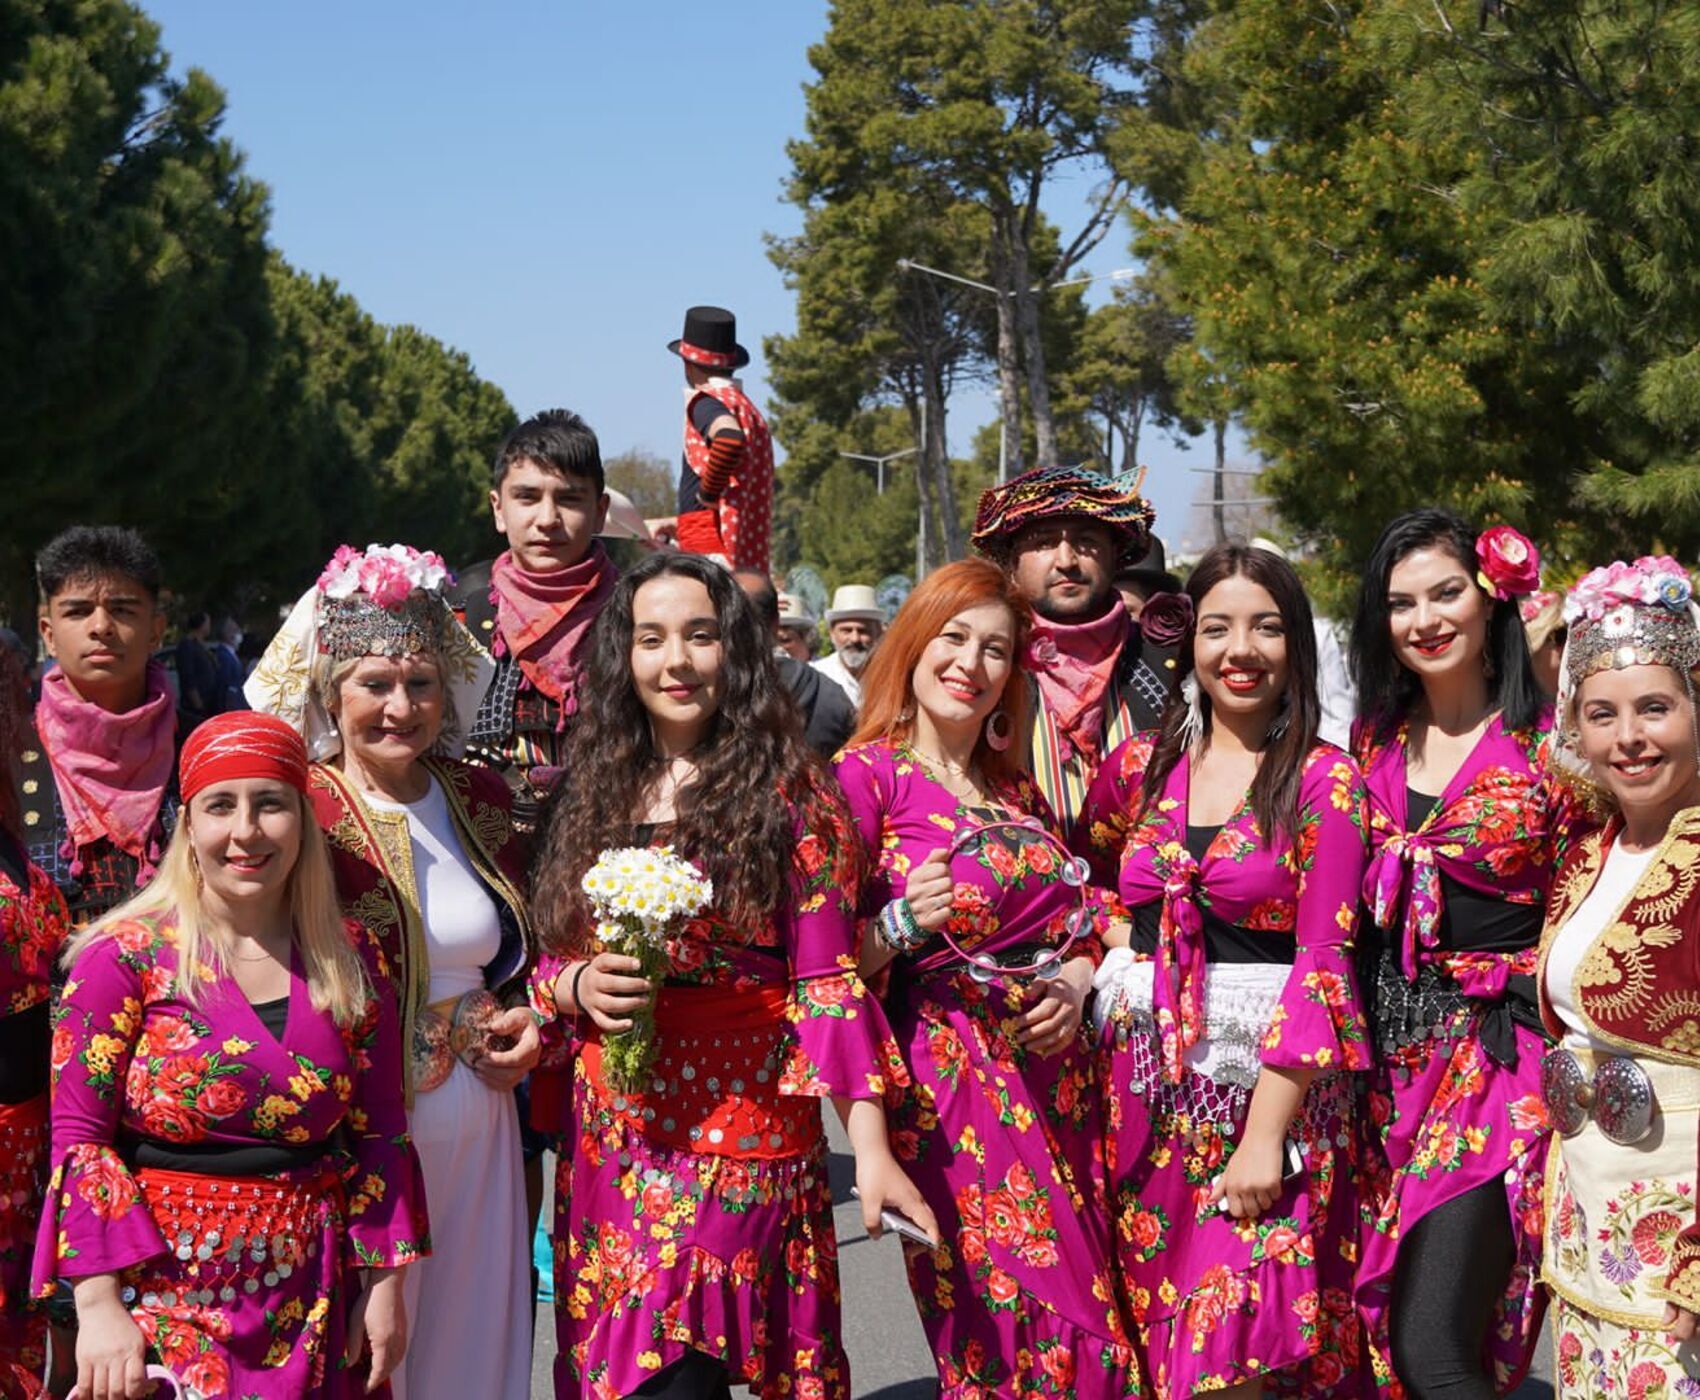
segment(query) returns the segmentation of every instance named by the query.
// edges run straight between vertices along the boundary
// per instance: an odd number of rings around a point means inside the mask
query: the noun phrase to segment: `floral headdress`
[[[1569,591],[1563,611],[1568,633],[1563,672],[1571,691],[1588,676],[1604,669],[1622,669],[1635,665],[1668,665],[1686,676],[1700,664],[1700,610],[1695,607],[1692,582],[1683,567],[1669,556],[1645,556],[1630,564],[1617,561],[1588,573]]]
[[[1475,547],[1478,565],[1477,581],[1480,587],[1494,598],[1501,601],[1534,594],[1539,589],[1540,559],[1538,549],[1528,538],[1512,527],[1501,525],[1484,530],[1478,537]]]
[[[301,731],[315,762],[333,756],[341,745],[337,729],[317,690],[325,662],[332,664],[365,656],[430,655],[439,663],[451,702],[437,750],[457,756],[464,748],[466,731],[496,670],[492,659],[454,615],[443,592],[453,578],[439,554],[401,545],[373,545],[362,551],[346,545],[339,547],[315,584],[296,604],[243,690],[253,708],[280,716]]]

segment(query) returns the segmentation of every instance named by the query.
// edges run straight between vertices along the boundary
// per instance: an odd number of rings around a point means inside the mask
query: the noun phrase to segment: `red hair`
[[[850,742],[905,742],[911,737],[916,703],[912,676],[926,648],[956,615],[989,602],[1005,606],[1013,617],[1013,666],[997,706],[1009,721],[1011,744],[1002,751],[992,748],[981,733],[971,759],[990,780],[1013,781],[1024,769],[1030,722],[1029,680],[1022,666],[1031,619],[1030,605],[1001,567],[983,558],[970,558],[945,565],[925,578],[907,599],[878,644],[863,679],[859,725]]]

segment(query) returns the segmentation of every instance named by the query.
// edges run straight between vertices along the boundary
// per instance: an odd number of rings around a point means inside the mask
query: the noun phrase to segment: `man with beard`
[[[825,617],[834,652],[809,664],[838,685],[858,711],[861,703],[861,678],[883,631],[884,613],[877,603],[873,586],[850,584],[838,587]]]
[[[1127,737],[1157,725],[1172,689],[1173,651],[1147,644],[1139,625],[1130,618],[1114,585],[1120,562],[1147,553],[1154,511],[1139,493],[1142,471],[1111,479],[1082,468],[1040,468],[981,494],[971,539],[976,549],[1004,566],[1034,609],[1034,623],[1024,663],[1037,693],[1030,763],[1034,776],[1066,832],[1071,829],[1101,759]]]

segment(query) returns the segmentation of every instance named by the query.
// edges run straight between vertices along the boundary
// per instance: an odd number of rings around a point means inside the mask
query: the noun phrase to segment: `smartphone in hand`
[[[917,1224],[906,1216],[897,1211],[888,1208],[882,1210],[880,1218],[883,1230],[917,1243],[931,1250],[937,1247],[936,1242]],[[861,1199],[858,1188],[852,1187],[850,1192],[854,1198]]]

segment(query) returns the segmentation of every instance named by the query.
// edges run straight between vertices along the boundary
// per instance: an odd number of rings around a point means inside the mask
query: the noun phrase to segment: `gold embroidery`
[[[510,839],[511,827],[508,814],[494,804],[478,803],[471,811],[471,824],[473,832],[480,844],[492,851],[498,849]]]

